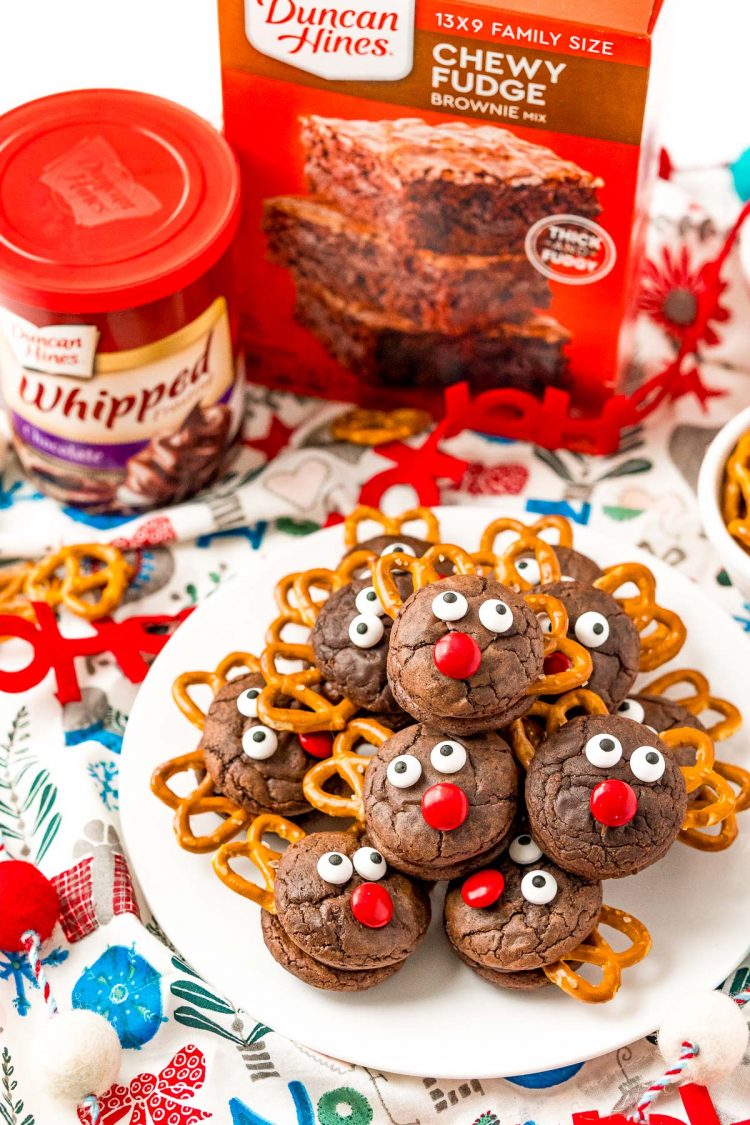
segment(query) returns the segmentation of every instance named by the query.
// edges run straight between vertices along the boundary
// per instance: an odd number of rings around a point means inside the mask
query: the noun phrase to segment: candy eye
[[[257,717],[257,701],[260,694],[260,689],[256,688],[249,688],[244,691],[237,697],[236,704],[238,712],[244,717],[253,718]]]
[[[499,599],[488,599],[482,603],[479,609],[479,619],[482,625],[491,632],[500,634],[509,631],[513,625],[513,615],[509,606],[503,601]]]
[[[265,726],[257,725],[248,729],[242,736],[242,745],[244,753],[249,757],[255,760],[264,760],[270,758],[278,748],[278,738],[277,733]]]
[[[621,715],[642,724],[645,718],[645,710],[642,704],[638,700],[632,699],[625,699],[618,707],[617,712]]]
[[[388,765],[386,775],[389,782],[397,788],[405,789],[415,785],[420,779],[422,775],[422,766],[418,759],[412,755],[406,754],[393,759]]]
[[[468,602],[462,594],[451,590],[447,590],[434,597],[432,604],[432,611],[435,616],[442,621],[451,622],[459,620],[465,616],[468,611]]]
[[[353,619],[349,627],[349,638],[356,647],[363,649],[369,649],[378,644],[384,635],[384,627],[380,617],[370,613],[363,613]]]
[[[523,896],[529,903],[537,905],[548,905],[557,896],[558,886],[555,878],[551,873],[541,870],[526,873],[521,882],[521,892]]]
[[[607,733],[603,733],[594,736],[588,740],[585,746],[585,754],[588,761],[594,766],[600,768],[609,768],[615,766],[620,760],[622,756],[622,745],[618,739]]]
[[[317,874],[326,882],[336,885],[342,885],[349,881],[353,874],[353,866],[350,858],[339,852],[325,852],[317,861]]]
[[[541,578],[541,573],[539,565],[535,557],[527,557],[519,560],[516,564],[516,569],[519,575],[526,581],[534,585],[540,584]]]
[[[578,618],[575,624],[574,630],[577,640],[587,648],[596,648],[605,643],[610,634],[610,627],[606,618],[600,613],[593,611],[587,611]]]
[[[520,865],[526,865],[537,862],[541,858],[543,853],[531,836],[528,834],[522,834],[515,838],[510,845],[509,852],[510,859],[514,862]]]
[[[387,871],[387,865],[381,854],[369,847],[360,847],[353,856],[353,863],[355,871],[363,878],[369,881],[376,881],[382,879]]]
[[[432,766],[439,772],[445,774],[452,774],[461,770],[466,763],[467,759],[466,749],[461,743],[451,740],[446,740],[435,745],[431,752],[430,758]]]
[[[401,553],[416,557],[416,552],[410,545],[403,543],[394,543],[385,547],[381,553],[381,557],[387,555],[394,553]]]
[[[364,615],[371,615],[382,616],[385,612],[381,603],[373,586],[367,586],[358,593],[355,600],[355,606],[359,614]]]
[[[664,757],[660,751],[650,746],[639,746],[631,755],[629,764],[632,772],[637,779],[645,783],[652,783],[660,780],[664,774],[666,766]]]

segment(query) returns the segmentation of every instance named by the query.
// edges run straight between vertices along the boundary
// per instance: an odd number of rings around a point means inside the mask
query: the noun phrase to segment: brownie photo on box
[[[549,305],[551,295],[546,281],[523,254],[481,255],[442,255],[429,250],[400,251],[383,231],[342,214],[335,206],[314,197],[285,196],[264,201],[264,227],[272,260],[291,270],[297,282],[324,287],[334,295],[383,313],[392,313],[417,322],[426,331],[459,333],[504,322],[521,323]]]
[[[295,316],[338,361],[361,379],[380,386],[437,389],[466,379],[474,390],[513,387],[536,394],[567,383],[567,330],[544,312],[552,300],[549,284],[526,257],[523,244],[529,227],[539,219],[559,211],[587,216],[598,215],[597,178],[546,148],[523,141],[504,128],[455,122],[432,126],[417,118],[392,121],[351,121],[313,116],[300,119],[309,196],[282,196],[265,200],[263,223],[271,260],[290,271],[297,289]]]
[[[596,192],[602,181],[547,148],[524,141],[505,128],[456,122],[432,126],[420,119],[401,119],[393,121],[354,121],[311,116],[302,119],[302,139],[306,162],[305,168],[311,192],[339,206],[343,212],[383,227],[394,242],[409,248],[418,247],[446,254],[474,254],[523,253],[526,234],[530,226],[545,214],[570,213],[593,218],[600,213]]]

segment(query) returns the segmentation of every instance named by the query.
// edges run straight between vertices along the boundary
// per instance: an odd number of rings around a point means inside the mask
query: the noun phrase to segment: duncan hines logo
[[[406,77],[413,67],[414,0],[245,0],[245,24],[248,41],[261,53],[327,80],[394,81]]]

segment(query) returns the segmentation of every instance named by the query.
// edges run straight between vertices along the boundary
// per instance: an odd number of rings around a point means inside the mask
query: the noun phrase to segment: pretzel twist
[[[641,962],[651,950],[652,940],[649,931],[641,921],[621,910],[604,904],[592,933],[563,959],[544,968],[544,972],[550,982],[556,985],[570,996],[585,1003],[601,1003],[610,1001],[620,988],[623,970]],[[600,933],[600,926],[607,926],[626,936],[631,944],[623,951],[617,953]],[[586,979],[570,964],[575,962],[595,966],[601,970],[601,979],[595,985]]]
[[[686,638],[686,630],[683,622],[677,614],[659,605],[656,601],[656,584],[654,576],[648,568],[638,563],[622,563],[605,569],[604,573],[594,581],[593,585],[617,600],[624,612],[630,617],[639,633],[641,644],[640,668],[642,672],[654,670],[664,664],[679,652]],[[617,596],[617,592],[631,582],[637,587],[637,596]]]
[[[588,650],[567,635],[569,623],[568,615],[563,603],[558,599],[550,595],[541,593],[527,593],[522,596],[530,609],[537,615],[544,614],[550,621],[550,630],[544,634],[544,654],[545,658],[556,652],[563,654],[569,663],[569,667],[563,671],[549,674],[542,674],[541,678],[529,685],[526,691],[526,695],[558,695],[576,688],[583,684],[590,678],[593,668],[591,655]]]
[[[297,613],[302,623],[311,627],[314,625],[321,608],[329,596],[350,583],[359,571],[363,569],[369,570],[377,556],[374,552],[366,549],[357,549],[342,559],[335,570],[321,567],[310,569],[285,578],[277,586],[277,601],[284,612],[291,610]],[[326,597],[322,599],[315,599],[312,592],[316,589],[325,592]],[[283,591],[284,604],[280,604]],[[290,601],[289,592],[293,595]]]
[[[181,674],[175,679],[172,688],[172,694],[174,701],[182,713],[193,725],[202,731],[207,713],[202,711],[190,694],[190,689],[195,686],[208,686],[213,697],[229,681],[230,673],[240,668],[245,668],[252,673],[260,672],[260,662],[254,655],[244,652],[232,652],[223,658],[213,671],[188,671]]]
[[[399,552],[392,552],[379,558],[373,565],[372,574],[373,584],[379,599],[385,611],[393,619],[403,604],[403,599],[398,589],[395,577],[396,573],[407,573],[411,576],[413,590],[417,591],[443,578],[436,568],[439,562],[450,562],[456,574],[479,574],[479,567],[470,554],[462,548],[451,544],[434,544],[420,557],[415,557]]]
[[[640,689],[639,694],[667,697],[667,692],[675,686],[682,685],[692,689],[692,693],[672,700],[697,717],[701,717],[705,713],[714,713],[721,717],[706,730],[714,742],[721,741],[729,737],[737,731],[741,725],[742,719],[739,709],[728,701],[711,694],[708,679],[696,669],[681,669],[665,673]]]
[[[364,825],[364,775],[370,759],[354,751],[354,746],[361,741],[378,748],[392,736],[393,731],[373,718],[353,719],[341,733],[335,737],[331,757],[316,763],[307,772],[303,780],[303,792],[310,805],[319,811],[333,817],[352,817],[358,826]],[[325,784],[334,776],[341,778],[349,788],[351,796],[343,796],[326,791]]]
[[[432,418],[427,412],[411,408],[399,408],[389,411],[371,409],[355,408],[335,418],[331,424],[331,433],[334,440],[351,442],[358,445],[373,446],[406,439],[422,432],[431,426]]]
[[[22,617],[31,622],[36,623],[36,615],[29,599],[24,592],[26,580],[28,576],[35,567],[32,563],[26,562],[0,567],[0,614],[11,614]]]
[[[587,689],[579,688],[569,692],[550,703],[537,699],[525,715],[511,723],[510,728],[511,745],[517,760],[524,769],[528,768],[536,750],[543,740],[563,726],[568,720],[569,713],[576,709],[583,709],[587,715],[605,715],[609,714],[606,706],[599,696]]]
[[[486,567],[494,559],[493,574],[498,581],[516,590],[525,591],[531,589],[533,585],[519,573],[516,563],[524,555],[533,554],[539,566],[541,585],[559,581],[561,574],[560,564],[553,546],[538,535],[544,521],[539,521],[529,526],[519,520],[507,517],[494,520],[484,530],[481,537],[479,550],[474,557]],[[500,553],[495,550],[495,542],[498,536],[511,531],[515,536]],[[544,526],[557,526],[545,522]]]
[[[721,507],[723,518],[729,532],[745,550],[750,550],[750,433],[745,433],[740,438],[726,463],[721,494]]]
[[[25,577],[23,591],[29,601],[42,601],[54,607],[63,603],[73,614],[89,620],[94,620],[109,615],[120,603],[126,587],[134,572],[122,551],[112,545],[92,543],[64,546],[32,566]],[[87,560],[102,564],[98,569],[84,569]],[[95,601],[87,600],[85,595],[95,593],[99,594]]]
[[[346,697],[335,705],[326,699],[318,689],[323,675],[315,665],[312,647],[308,644],[287,642],[280,640],[267,644],[260,658],[260,670],[266,683],[258,699],[258,715],[262,722],[277,730],[289,730],[298,734],[320,731],[342,731],[357,709],[356,705]],[[280,659],[304,664],[302,670],[284,673],[278,669]],[[282,702],[284,698],[296,702],[299,706],[293,707]]]
[[[281,854],[267,845],[263,840],[263,835],[274,835],[292,845],[303,839],[306,834],[304,829],[280,816],[273,814],[261,814],[254,819],[248,828],[245,840],[226,843],[219,848],[213,859],[213,869],[223,883],[235,893],[249,899],[272,914],[276,912],[274,894],[276,871]],[[231,867],[231,861],[238,858],[248,859],[258,871],[263,882],[262,887],[239,874]]]
[[[192,752],[170,759],[155,768],[151,778],[151,790],[160,801],[175,811],[173,828],[180,847],[191,853],[204,853],[213,851],[243,829],[252,815],[227,797],[215,794],[213,780],[204,770],[204,758],[202,750],[198,748]],[[179,797],[168,784],[173,777],[191,771],[204,774],[193,790],[184,797]],[[210,831],[197,835],[192,830],[190,818],[210,812],[225,818]]]
[[[371,522],[377,523],[382,528],[382,534],[398,536],[404,534],[403,527],[410,523],[423,522],[426,532],[420,537],[431,543],[438,543],[440,535],[439,522],[431,509],[421,506],[404,511],[400,515],[392,517],[373,507],[362,505],[354,509],[344,520],[344,542],[347,549],[359,544],[359,528],[362,523]]]

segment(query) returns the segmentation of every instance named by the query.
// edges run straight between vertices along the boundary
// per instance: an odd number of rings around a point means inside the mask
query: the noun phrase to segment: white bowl
[[[701,467],[698,480],[698,504],[704,528],[709,539],[716,550],[732,582],[746,598],[750,601],[750,556],[728,532],[721,511],[720,494],[726,462],[740,437],[750,429],[750,406],[736,416],[721,429],[707,449]]]

